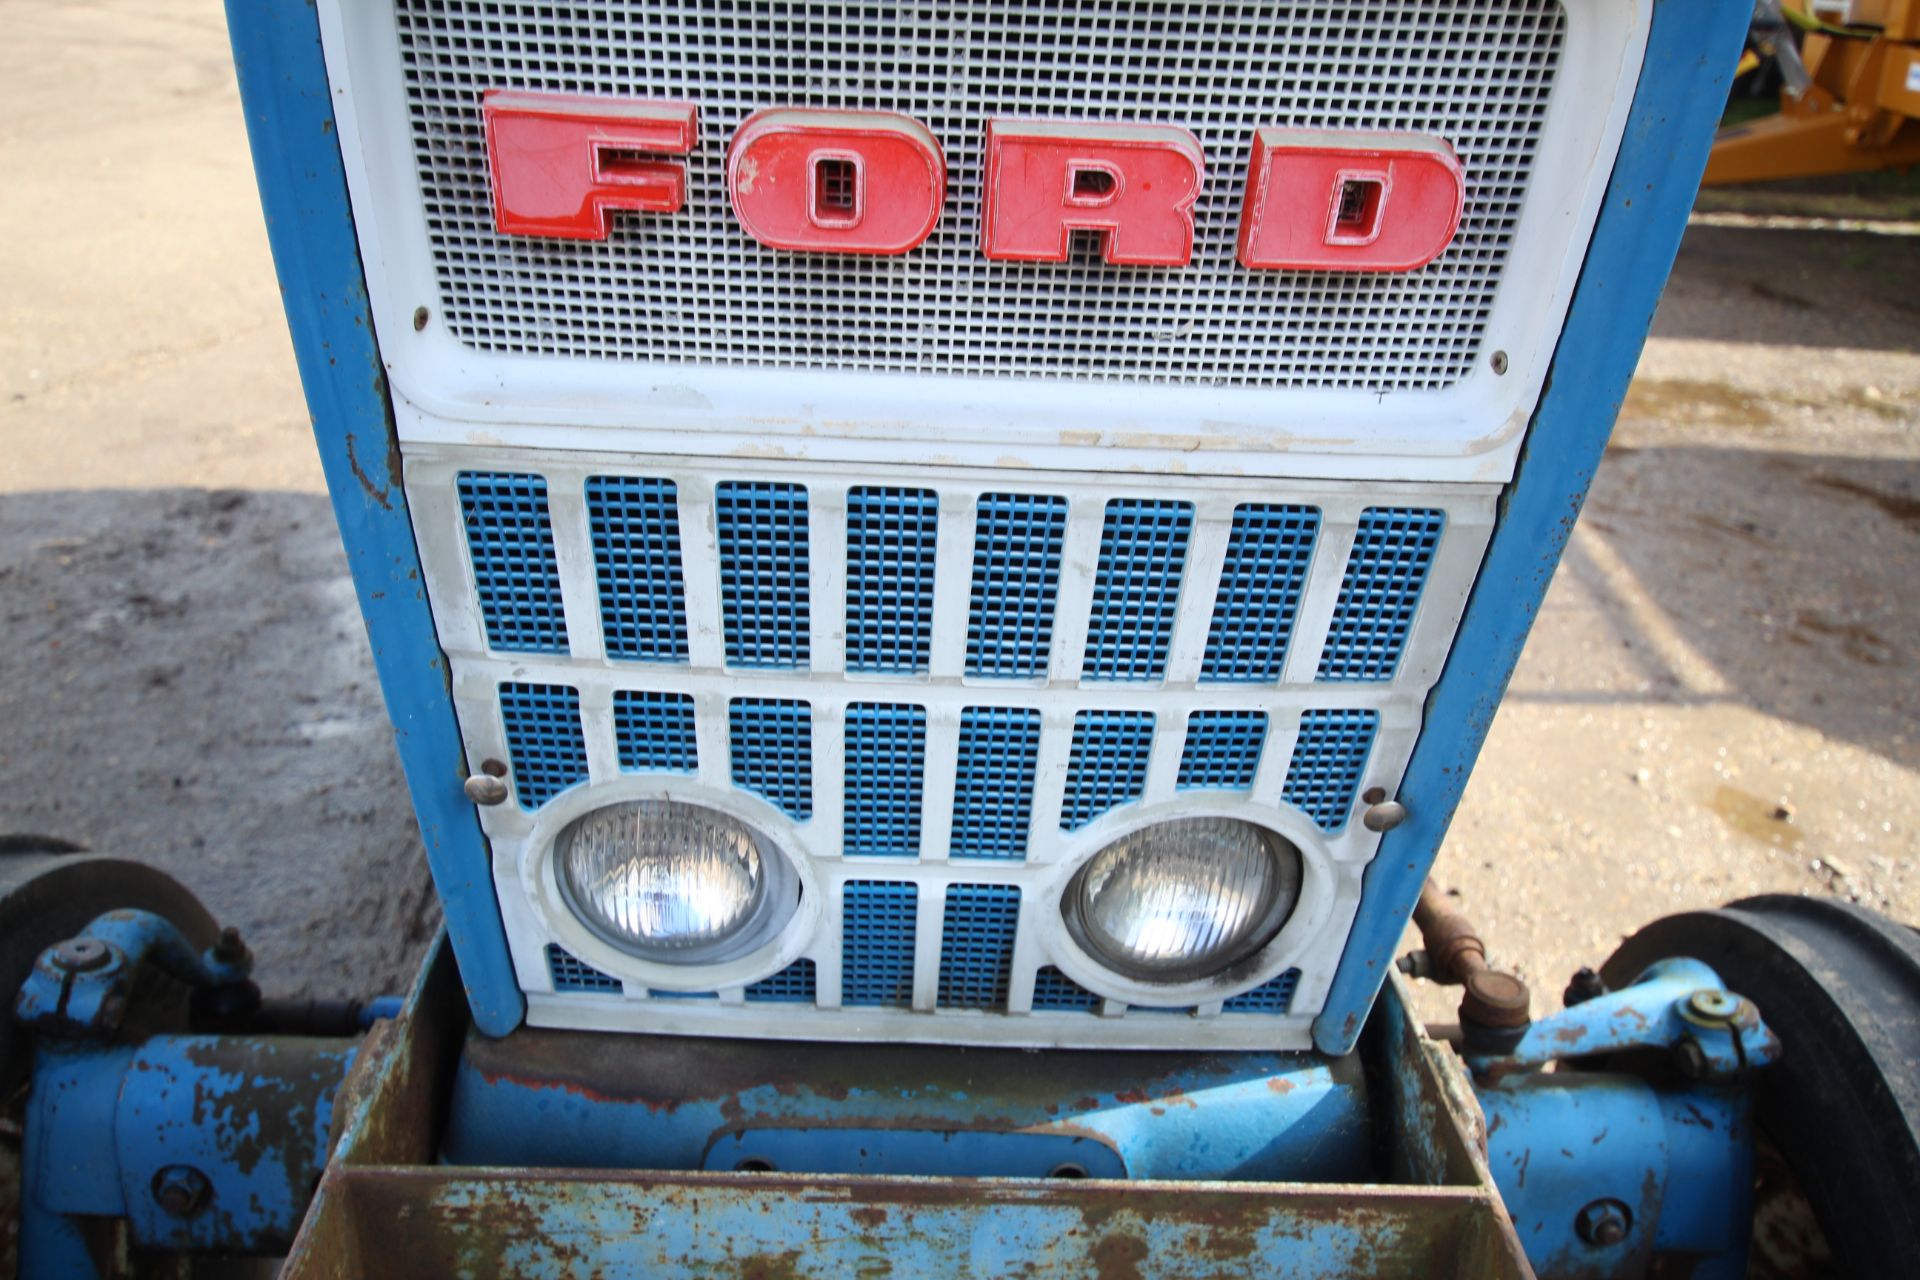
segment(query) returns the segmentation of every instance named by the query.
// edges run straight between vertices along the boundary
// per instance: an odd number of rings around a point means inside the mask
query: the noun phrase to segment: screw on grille
[[[1497,350],[1492,353],[1490,362],[1493,372],[1497,375],[1503,375],[1507,372],[1509,365],[1509,358],[1505,350]]]
[[[423,306],[416,308],[413,314],[413,328],[417,331],[423,331],[429,323],[430,315],[429,309]]]
[[[1388,800],[1385,787],[1375,786],[1367,789],[1360,798],[1368,806],[1363,813],[1362,822],[1368,830],[1381,833],[1389,831],[1403,823],[1408,815],[1405,807],[1396,801]]]
[[[1368,830],[1380,833],[1389,831],[1403,823],[1407,816],[1407,809],[1396,801],[1387,801],[1377,805],[1369,806],[1363,815],[1363,824]]]
[[[468,777],[463,784],[463,790],[467,798],[475,804],[489,807],[499,805],[507,799],[509,791],[505,778],[507,767],[503,761],[490,758],[482,762],[479,772]]]

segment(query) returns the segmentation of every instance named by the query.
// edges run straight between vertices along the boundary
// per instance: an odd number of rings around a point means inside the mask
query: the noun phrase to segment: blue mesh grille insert
[[[797,821],[812,817],[812,749],[810,704],[798,700],[736,699],[730,703],[731,775],[736,786],[756,791]]]
[[[846,883],[843,893],[843,951],[842,1004],[850,1006],[910,1006],[912,998],[918,885],[908,882],[857,880]]]
[[[920,850],[923,764],[925,752],[925,711],[916,705],[852,704],[847,709],[845,736],[844,854],[851,856],[880,856],[918,858]]]
[[[954,788],[950,857],[1024,860],[1026,855],[1042,717],[1036,710],[969,706],[963,711]]]
[[[1045,675],[1048,665],[1068,505],[1064,497],[985,493],[978,502],[970,607],[967,672],[974,675],[1016,678]]]
[[[1397,668],[1445,521],[1444,511],[1371,507],[1363,513],[1319,666],[1318,679],[1332,681],[1370,681],[1391,679]]]
[[[1090,614],[1083,675],[1090,679],[1152,681],[1164,678],[1192,519],[1191,503],[1114,499],[1106,507],[1099,562]]]
[[[1139,798],[1144,788],[1154,729],[1154,715],[1146,712],[1088,710],[1076,715],[1071,756],[1061,816],[1063,830],[1077,830],[1108,810]]]
[[[668,479],[597,476],[588,478],[585,489],[606,653],[612,657],[664,662],[686,662],[689,656],[682,581],[681,547],[676,485]]]
[[[1283,790],[1283,798],[1309,815],[1322,829],[1332,832],[1345,827],[1375,738],[1379,716],[1372,710],[1319,710],[1302,713],[1298,737]]]
[[[1300,969],[1292,968],[1257,987],[1228,999],[1223,1004],[1223,1011],[1228,1013],[1249,1012],[1284,1014],[1288,1012],[1301,974]]]
[[[1268,725],[1268,714],[1259,711],[1205,710],[1191,713],[1177,783],[1180,788],[1243,789],[1251,787],[1262,752]]]
[[[816,999],[816,973],[814,960],[801,958],[782,970],[746,987],[745,998],[748,1002],[813,1004]]]
[[[694,704],[690,696],[676,693],[616,690],[613,701],[617,750],[620,768],[632,771],[695,771],[698,767]]]
[[[1265,504],[1243,504],[1235,508],[1200,678],[1217,682],[1271,682],[1279,679],[1322,517],[1316,508]]]
[[[727,663],[744,667],[792,668],[805,666],[809,659],[810,582],[807,490],[801,485],[755,482],[724,482],[716,489],[716,518]]]
[[[1078,985],[1053,966],[1044,966],[1036,971],[1032,1008],[1039,1010],[1095,1012],[1100,1008],[1102,1002],[1100,997]]]
[[[928,490],[862,487],[852,489],[848,496],[847,537],[846,664],[849,671],[924,672],[929,666],[938,508],[937,495]]]
[[[498,651],[567,652],[568,641],[548,506],[546,480],[539,475],[463,472],[457,482],[478,598],[489,645]]]
[[[689,992],[681,991],[649,990],[648,995],[655,999],[693,999],[710,1000],[718,998],[718,992]]]
[[[556,944],[546,946],[546,957],[553,989],[558,992],[588,992],[622,994],[624,989],[621,981],[584,963]]]
[[[571,687],[511,682],[499,686],[500,705],[517,797],[523,809],[537,809],[567,788],[588,778],[588,764],[577,691]]]
[[[1007,999],[1011,962],[1019,915],[1020,891],[1016,886],[964,884],[948,886],[945,899],[937,998],[939,1007],[991,1009],[1004,1009]]]

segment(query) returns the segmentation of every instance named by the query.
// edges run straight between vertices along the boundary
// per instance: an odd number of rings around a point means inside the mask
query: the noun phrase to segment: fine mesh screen
[[[1505,262],[1562,51],[1566,19],[1557,0],[1380,0],[1351,4],[1033,4],[990,0],[936,7],[729,2],[578,5],[467,0],[400,0],[396,9],[412,134],[445,321],[460,340],[483,351],[720,364],[1205,383],[1230,386],[1437,390],[1470,369]],[[1209,161],[1189,268],[1170,270],[1107,267],[1084,236],[1067,264],[991,263],[979,253],[982,132],[995,116],[1182,124],[1200,139]],[[1251,131],[1260,126],[1420,131],[1449,141],[1466,167],[1466,207],[1456,240],[1434,264],[1408,274],[1248,272],[1233,252]],[[758,246],[731,215],[724,183],[725,144],[748,113],[774,106],[900,111],[922,121],[943,145],[949,169],[949,194],[937,229],[922,248],[898,257],[790,254]],[[479,102],[489,87],[692,101],[699,107],[698,144],[687,160],[687,205],[676,215],[617,214],[605,243],[502,237],[493,229]]]

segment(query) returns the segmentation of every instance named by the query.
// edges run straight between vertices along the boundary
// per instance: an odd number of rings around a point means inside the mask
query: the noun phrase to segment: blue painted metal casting
[[[1718,972],[1695,959],[1671,958],[1653,964],[1633,983],[1533,1023],[1509,1052],[1468,1055],[1486,1122],[1489,1165],[1528,1256],[1542,1276],[1642,1273],[1654,1254],[1691,1256],[1693,1277],[1743,1276],[1752,1215],[1753,1148],[1750,1075],[1778,1059],[1781,1045],[1751,1002],[1726,990]],[[1540,1069],[1556,1061],[1647,1049],[1668,1050],[1684,1084],[1659,1088],[1638,1076],[1587,1071],[1545,1073]]]
[[[92,921],[81,936],[43,953],[15,997],[13,1016],[43,1041],[92,1040],[112,1035],[125,1020],[135,977],[145,962],[188,985],[205,989],[247,983],[251,963],[244,948],[219,946],[199,953],[170,922],[148,911],[126,910],[106,913]]]
[[[124,1217],[132,1242],[147,1248],[273,1254],[289,1247],[325,1161],[335,1093],[355,1058],[356,1042],[336,1039],[160,1036],[135,1045],[41,1046],[36,1055],[22,1160],[21,1275],[28,1280],[75,1280],[98,1273],[81,1218]]]
[[[352,1040],[155,1036],[136,1044],[122,1038],[143,968],[150,967],[197,989],[247,988],[249,956],[232,933],[204,952],[197,951],[171,923],[149,911],[123,910],[100,915],[82,934],[45,951],[15,997],[14,1016],[34,1036],[35,1054],[22,1159],[21,1272],[31,1279],[96,1275],[96,1256],[80,1218],[125,1218],[133,1242],[155,1248],[271,1253],[289,1246],[324,1160],[334,1094],[354,1059]],[[368,1012],[392,1014],[391,1003],[374,1002]]]
[[[1704,1088],[1662,1092],[1633,1076],[1580,1073],[1530,1073],[1481,1090],[1478,1097],[1486,1117],[1488,1162],[1523,1248],[1541,1276],[1642,1274],[1654,1253],[1690,1255],[1693,1277],[1743,1276],[1751,1223],[1752,1141],[1747,1092]],[[1621,1228],[1618,1237],[1595,1227],[1602,1215],[1611,1215]]]
[[[1701,961],[1672,957],[1652,965],[1632,985],[1579,1004],[1531,1024],[1511,1051],[1496,1055],[1468,1055],[1476,1074],[1497,1075],[1538,1068],[1558,1060],[1640,1048],[1679,1050],[1685,1073],[1692,1079],[1726,1078],[1769,1065],[1780,1056],[1780,1044],[1751,1002],[1723,989],[1718,973]]]
[[[470,1038],[454,1082],[442,1155],[464,1165],[726,1171],[744,1167],[801,1172],[1041,1178],[1068,1169],[1087,1176],[1140,1180],[1369,1181],[1373,1175],[1367,1087],[1360,1061],[1295,1054],[1079,1054],[1062,1063],[1014,1051],[889,1047],[883,1052],[860,1047],[643,1038],[528,1030],[503,1043]]]

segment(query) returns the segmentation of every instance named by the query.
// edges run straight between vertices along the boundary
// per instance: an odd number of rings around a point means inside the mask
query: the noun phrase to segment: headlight
[[[669,964],[713,963],[743,954],[763,942],[790,913],[798,892],[787,861],[758,832],[729,816],[703,807],[663,799],[612,804],[579,818],[561,832],[555,843],[555,870],[565,899],[578,918],[605,941],[639,958]]]
[[[1300,897],[1301,855],[1289,842],[1257,826],[1233,819],[1209,817],[1169,821],[1126,836],[1095,855],[1072,880],[1062,906],[1069,931],[1082,946],[1116,972],[1147,981],[1178,982],[1218,973],[1262,948],[1278,931]]]

